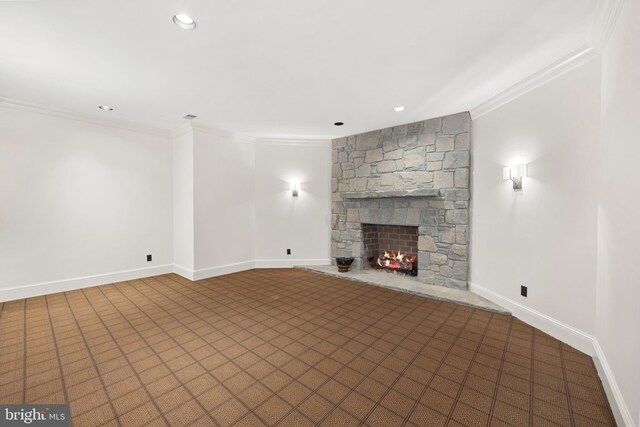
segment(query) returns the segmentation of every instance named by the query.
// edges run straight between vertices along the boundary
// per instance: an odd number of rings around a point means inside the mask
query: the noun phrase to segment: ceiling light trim
[[[194,19],[190,16],[183,14],[175,14],[172,19],[175,25],[184,30],[190,31],[195,29],[197,25],[195,19]],[[190,22],[186,22],[183,18],[187,18]]]
[[[168,137],[170,133],[163,129],[153,127],[149,127],[130,122],[124,120],[80,114],[17,100],[8,98],[0,97],[0,105],[7,108],[22,111],[45,115],[89,124],[102,126],[160,137]]]
[[[595,49],[589,46],[584,46],[579,49],[531,75],[498,94],[493,96],[470,110],[471,117],[474,120],[514,100],[535,89],[588,62],[597,57],[597,53]]]

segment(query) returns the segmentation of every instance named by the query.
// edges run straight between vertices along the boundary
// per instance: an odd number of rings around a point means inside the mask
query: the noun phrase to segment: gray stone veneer
[[[351,269],[362,269],[364,265],[362,223],[405,225],[419,226],[418,256],[419,280],[425,283],[463,289],[467,289],[469,229],[469,182],[471,117],[468,112],[451,115],[332,140],[332,258],[351,255],[357,259]]]

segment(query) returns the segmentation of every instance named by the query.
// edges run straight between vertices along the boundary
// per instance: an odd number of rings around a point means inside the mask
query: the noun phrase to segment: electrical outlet
[[[147,262],[151,262],[152,260],[152,256],[153,255],[149,254],[146,256]]]
[[[291,249],[287,249],[286,251],[287,255],[291,255]]]
[[[521,285],[521,296],[526,297],[527,297],[527,287],[523,285]]]

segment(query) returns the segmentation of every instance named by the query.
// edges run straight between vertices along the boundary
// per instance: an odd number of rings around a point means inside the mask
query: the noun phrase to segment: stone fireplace
[[[363,269],[369,265],[370,251],[365,234],[371,233],[371,225],[413,227],[417,230],[417,279],[424,283],[467,289],[469,224],[469,182],[471,118],[468,112],[399,126],[333,140],[332,193],[332,257],[351,256],[356,259],[351,269]]]

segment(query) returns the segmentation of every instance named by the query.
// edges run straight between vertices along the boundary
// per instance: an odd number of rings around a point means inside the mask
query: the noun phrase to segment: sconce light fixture
[[[513,189],[522,189],[522,178],[527,176],[527,164],[519,164],[521,165],[508,166],[503,168],[503,179],[507,180],[508,179],[512,180],[513,184]]]
[[[291,183],[292,197],[298,197],[298,184],[296,183]]]

